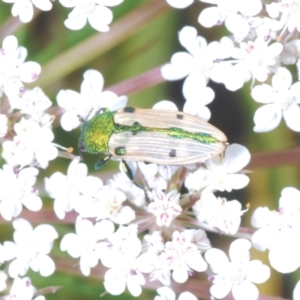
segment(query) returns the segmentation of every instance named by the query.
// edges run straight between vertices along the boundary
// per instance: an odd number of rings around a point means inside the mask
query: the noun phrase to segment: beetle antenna
[[[88,114],[85,119],[80,115],[78,115],[76,116],[80,119],[79,120],[82,124],[85,123],[86,123],[90,116],[93,110],[93,108],[91,108]]]
[[[82,150],[81,152],[80,147],[78,147],[78,152],[80,157],[80,161],[81,161],[85,160],[83,159]]]

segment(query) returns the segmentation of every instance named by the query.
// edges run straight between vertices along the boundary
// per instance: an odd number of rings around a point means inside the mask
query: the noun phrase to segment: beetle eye
[[[84,152],[86,151],[85,146],[83,140],[80,139],[78,142],[78,147],[79,151]]]

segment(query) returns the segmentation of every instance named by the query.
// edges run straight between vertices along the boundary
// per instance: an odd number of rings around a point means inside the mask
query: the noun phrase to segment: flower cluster
[[[212,114],[208,106],[215,98],[215,91],[209,86],[210,80],[234,92],[245,86],[250,88],[251,97],[257,102],[263,104],[254,114],[254,132],[259,133],[275,130],[283,118],[289,130],[300,133],[300,17],[300,0],[268,1],[268,5],[261,0],[166,0],[165,7],[183,9],[197,2],[208,3],[199,14],[198,23],[205,28],[224,25],[230,34],[217,41],[208,42],[193,26],[184,26],[178,33],[179,42],[185,50],[173,54],[170,61],[160,68],[160,80],[174,81],[183,80],[182,91],[185,101],[181,113],[171,100],[157,101],[151,111],[127,107],[128,97],[104,88],[104,76],[97,70],[89,69],[84,72],[79,92],[69,89],[61,89],[53,102],[39,86],[33,86],[43,69],[37,62],[26,61],[27,49],[20,45],[15,35],[8,35],[4,38],[0,52],[0,142],[2,149],[0,175],[0,215],[3,220],[13,223],[13,239],[0,242],[0,263],[4,266],[0,273],[0,291],[6,293],[3,299],[45,300],[44,294],[57,289],[52,287],[40,292],[34,288],[27,274],[30,270],[46,278],[55,273],[57,263],[50,253],[57,238],[60,251],[78,261],[79,270],[85,276],[92,276],[93,268],[101,269],[104,288],[110,295],[120,295],[128,290],[132,296],[139,297],[150,280],[161,286],[157,291],[156,300],[175,299],[174,282],[182,289],[178,299],[196,300],[196,296],[185,290],[185,283],[196,278],[199,273],[207,278],[206,289],[196,294],[200,298],[222,299],[231,293],[235,300],[256,300],[259,296],[257,285],[269,280],[271,270],[263,261],[250,259],[250,248],[268,252],[269,263],[276,272],[289,273],[296,271],[300,266],[300,190],[289,186],[282,190],[278,210],[274,211],[265,206],[256,208],[251,219],[252,226],[258,230],[241,228],[242,216],[250,211],[250,205],[240,202],[237,195],[231,196],[231,192],[246,188],[250,182],[250,170],[245,169],[251,160],[250,151],[243,145],[227,142],[225,135],[207,122]],[[69,30],[81,30],[88,22],[95,31],[108,32],[113,18],[111,8],[122,4],[124,0],[58,0],[62,6],[72,9],[64,23]],[[11,13],[25,23],[30,22],[39,11],[50,11],[56,3],[49,0],[2,0],[12,4]],[[106,180],[95,173],[91,175],[81,152],[107,155],[95,164],[96,171],[111,158],[119,163],[119,172]],[[80,156],[71,155],[72,149],[55,144],[55,126],[68,133],[81,127],[81,136],[78,143]],[[235,238],[229,246],[228,255],[216,247],[212,236]],[[66,170],[53,170],[48,167],[60,156],[71,160]],[[53,215],[43,222],[46,210],[42,211],[45,200],[53,206]],[[74,230],[69,227],[63,231],[49,224],[55,222],[73,223]],[[294,300],[300,300],[300,280],[294,289]],[[40,213],[41,219],[33,219]]]
[[[123,0],[58,0],[64,7],[73,8],[67,19],[64,23],[66,27],[72,30],[77,30],[81,29],[85,26],[88,21],[92,27],[96,30],[103,32],[109,31],[109,25],[112,21],[113,15],[111,11],[108,7],[119,5]],[[47,11],[51,10],[53,5],[50,0],[3,0],[3,2],[14,3],[12,7],[12,16],[19,16],[20,20],[25,23],[29,22],[32,20],[34,13],[34,6],[43,11]]]

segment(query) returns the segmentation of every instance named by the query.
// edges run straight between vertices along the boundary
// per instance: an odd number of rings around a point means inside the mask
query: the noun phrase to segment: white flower
[[[141,272],[138,271],[134,264],[130,260],[126,260],[119,268],[114,268],[110,269],[105,273],[104,277],[104,281],[103,283],[106,291],[113,295],[119,295],[124,292],[127,285],[128,291],[135,297],[139,297],[142,292],[141,285],[145,285],[145,279]]]
[[[252,226],[259,228],[252,236],[252,243],[255,248],[261,251],[269,250],[269,259],[273,268],[282,273],[287,273],[295,271],[300,265],[300,256],[299,258],[300,247],[300,191],[291,187],[289,187],[282,190],[281,197],[279,201],[279,207],[278,212],[274,211],[270,211],[267,207],[259,207],[254,212],[251,220]]]
[[[177,166],[173,166],[159,165],[153,163],[147,164],[142,162],[138,162],[138,166],[144,177],[150,189],[156,189],[165,190],[167,187],[168,182],[175,173],[178,168]]]
[[[190,105],[196,104],[195,108],[199,109],[199,106],[203,106],[211,102],[214,98],[214,91],[206,85],[211,75],[217,76],[215,73],[214,69],[218,61],[228,57],[230,52],[229,49],[233,48],[233,42],[228,38],[223,38],[220,43],[214,42],[207,44],[206,40],[201,36],[197,36],[197,32],[195,28],[186,26],[179,32],[179,40],[182,46],[186,48],[189,53],[185,52],[178,52],[173,55],[171,59],[171,63],[162,67],[161,71],[164,78],[168,80],[177,80],[186,77],[183,86],[183,93],[185,98],[193,103],[188,103],[185,111],[190,112]],[[199,112],[194,110],[193,114],[203,116],[206,120],[211,116],[206,112]]]
[[[264,132],[272,130],[278,126],[282,118],[283,117],[288,127],[293,130],[299,132],[300,130],[300,106],[299,108],[300,100],[300,82],[292,83],[292,77],[290,72],[285,68],[279,68],[276,74],[272,78],[272,86],[266,84],[255,86],[252,91],[252,96],[255,101],[265,104],[257,110],[254,116],[254,120],[255,124],[254,131],[259,132]]]
[[[7,36],[3,41],[2,47],[0,50],[0,89],[2,89],[6,95],[13,95],[18,94],[23,91],[24,87],[22,82],[32,82],[36,80],[41,71],[41,67],[38,63],[29,61],[30,62],[24,62],[26,58],[27,54],[27,50],[23,47],[18,47],[18,41],[15,36]]]
[[[231,243],[229,250],[230,262],[224,252],[215,248],[208,250],[205,254],[205,258],[210,266],[210,268],[215,275],[214,275],[209,278],[213,283],[210,289],[212,296],[218,299],[223,298],[231,291],[234,299],[237,300],[254,300],[258,299],[259,293],[258,288],[252,283],[263,283],[270,277],[270,270],[268,266],[264,265],[258,260],[254,260],[250,261],[250,255],[249,250],[251,247],[251,243],[245,239],[238,239]]]
[[[49,161],[54,159],[58,156],[58,151],[56,147],[52,142],[54,138],[54,135],[50,126],[52,122],[50,115],[44,115],[46,120],[44,125],[40,124],[32,119],[27,119],[23,118],[13,126],[16,133],[12,141],[5,141],[3,144],[3,158],[10,164],[15,166],[18,165],[22,166],[29,165],[37,165],[43,168],[47,168]]]
[[[159,296],[155,296],[154,300],[174,300],[176,299],[176,295],[174,291],[170,288],[165,286],[157,289],[157,294],[158,292]],[[187,292],[183,292],[179,295],[178,300],[197,300],[197,297],[192,294],[193,293]]]
[[[185,186],[191,191],[197,191],[204,187],[206,191],[212,191],[216,190],[229,192],[233,189],[240,189],[245,187],[249,182],[249,177],[242,173],[241,169],[248,164],[250,160],[250,154],[248,150],[244,146],[236,144],[230,144],[225,151],[224,159],[218,156],[205,161],[206,169],[201,167],[196,171],[187,175],[185,182]]]
[[[156,222],[159,227],[162,226],[169,227],[172,221],[178,216],[179,216],[182,211],[182,209],[180,205],[179,204],[179,200],[180,194],[175,190],[172,191],[167,194],[166,194],[160,190],[154,190],[153,193],[153,202],[151,202],[148,206],[148,212],[153,213],[156,217]]]
[[[127,200],[139,207],[144,206],[146,201],[145,196],[145,191],[142,189],[136,186],[128,177],[125,173],[121,165],[120,163],[120,167],[121,171],[113,176],[113,178],[108,180],[107,183],[111,188],[112,189],[117,189],[119,190],[126,195]],[[132,169],[131,167],[133,162],[127,162],[130,163],[130,168]]]
[[[82,28],[86,25],[87,19],[91,26],[98,31],[105,32],[109,31],[109,25],[112,21],[113,17],[112,11],[106,7],[114,6],[118,5],[124,1],[122,0],[58,0],[63,6],[73,8],[72,12],[69,14],[68,18],[64,23],[67,28],[74,30],[78,30]]]
[[[137,262],[138,269],[143,273],[150,273],[149,275],[150,281],[159,281],[164,285],[168,286],[171,285],[171,271],[167,263],[167,261],[165,255],[161,255],[154,253],[150,251],[146,251],[148,252],[143,253],[138,257]]]
[[[110,268],[104,275],[104,284],[106,291],[113,295],[119,295],[125,291],[126,287],[132,295],[136,297],[140,295],[142,291],[141,286],[145,284],[145,280],[144,277],[137,267],[137,257],[141,251],[141,242],[137,235],[137,225],[131,225],[127,227],[122,226],[113,234],[108,237],[108,242],[100,242],[97,247],[99,256],[103,265]]]
[[[168,4],[172,6],[173,7],[181,9],[185,8],[192,4],[195,1],[193,0],[166,0]]]
[[[102,221],[97,223],[94,226],[90,220],[84,220],[78,215],[75,226],[77,234],[71,233],[66,234],[62,239],[60,246],[62,251],[67,251],[72,257],[76,258],[80,258],[79,263],[81,272],[86,276],[90,276],[90,268],[95,267],[98,262],[98,256],[95,250],[98,241],[104,239],[110,235],[114,232],[114,227],[113,223],[107,220]]]
[[[138,269],[143,273],[150,273],[149,277],[151,281],[157,280],[161,282],[162,284],[167,285],[171,285],[171,273],[164,256],[159,256],[164,250],[165,246],[164,244],[162,235],[160,231],[155,231],[150,235],[146,235],[143,237],[142,252],[138,259]]]
[[[200,222],[204,222],[226,234],[235,234],[238,230],[240,225],[241,219],[241,215],[243,215],[245,211],[241,211],[242,207],[239,201],[236,200],[228,201],[224,198],[216,197],[213,193],[205,192],[201,194],[201,199],[197,201],[193,207],[193,211],[196,217]]]
[[[79,163],[79,160],[74,160],[70,163],[66,176],[59,172],[55,172],[50,178],[45,178],[45,188],[50,197],[54,199],[54,210],[56,214],[59,219],[63,219],[65,217],[65,213],[70,211],[74,209],[74,205],[77,199],[81,194],[81,188],[83,188],[86,181],[88,171],[87,166],[83,163]]]
[[[280,43],[276,42],[270,45],[261,38],[258,38],[253,41],[244,42],[240,43],[239,48],[234,48],[231,53],[231,57],[235,60],[232,63],[228,62],[224,62],[223,65],[224,69],[222,71],[223,76],[222,81],[228,90],[234,91],[240,88],[248,81],[252,78],[253,81],[256,80],[263,82],[267,80],[268,74],[272,72],[275,73],[279,64],[279,56],[284,46]]]
[[[206,27],[219,26],[225,21],[225,24],[228,30],[232,32],[237,40],[237,37],[241,38],[245,37],[248,33],[250,29],[249,25],[246,18],[244,16],[248,17],[252,17],[256,15],[261,11],[262,7],[261,0],[238,0],[240,1],[232,0],[200,0],[203,2],[207,2],[212,4],[216,4],[218,6],[203,9],[199,16],[198,21],[202,26]],[[243,15],[237,14],[239,13]]]
[[[41,209],[42,205],[42,201],[40,197],[38,197],[38,193],[37,189],[33,187],[36,181],[36,177],[38,174],[38,169],[34,168],[25,168],[20,171],[13,167],[9,165],[4,165],[2,170],[0,168],[0,212],[5,220],[10,220],[14,217],[18,216],[22,210],[22,204],[28,209],[32,211],[37,211]]]
[[[50,0],[3,0],[3,2],[12,3],[14,3],[12,9],[12,15],[15,17],[19,15],[20,20],[24,23],[30,22],[31,21],[33,17],[34,11],[33,5],[34,5],[41,10],[46,11],[48,11],[52,9],[52,4]]]
[[[300,32],[300,12],[299,1],[297,0],[283,0],[279,2],[273,2],[270,4],[266,4],[266,10],[270,17],[273,18],[278,18],[280,15],[280,23],[281,23],[283,27],[282,34],[287,30],[292,33],[295,29]]]
[[[143,238],[142,251],[145,252],[151,252],[156,254],[160,254],[163,251],[164,247],[163,239],[162,235],[160,231],[155,231],[151,234],[146,234]]]
[[[294,39],[282,45],[284,46],[282,53],[281,54],[281,60],[283,64],[288,65],[295,65],[300,57],[300,39]]]
[[[35,289],[31,282],[30,278],[28,277],[21,278],[17,277],[18,278],[15,278],[12,285],[8,296],[3,299],[8,300],[32,300],[35,292]],[[33,299],[35,300],[45,300],[45,296],[39,296],[35,298]]]
[[[126,206],[122,203],[126,200],[126,195],[121,191],[110,186],[102,186],[102,181],[98,178],[89,176],[85,181],[80,191],[83,194],[77,200],[75,204],[75,209],[80,215],[84,217],[88,217],[100,219],[109,219],[114,222],[118,224],[127,224],[135,219],[135,213],[133,209],[128,206]]]
[[[8,271],[9,275],[13,278],[15,278],[19,275],[24,276],[30,268],[41,275],[46,277],[51,275],[55,270],[55,265],[52,259],[48,255],[52,248],[54,241],[58,236],[58,235],[54,228],[47,224],[40,225],[33,229],[30,223],[23,219],[15,219],[13,222],[13,226],[15,230],[14,235],[14,243],[8,241],[4,242],[4,259],[8,261],[13,259],[9,266]]]
[[[37,121],[41,121],[42,116],[44,113],[52,104],[51,100],[49,99],[39,87],[35,87],[34,89],[30,90],[26,90],[21,96],[17,95],[10,96],[9,98],[9,102],[12,109],[17,109],[21,110],[21,113],[24,114],[30,115],[33,120]]]
[[[120,226],[116,232],[108,237],[107,238],[108,242],[99,242],[97,249],[99,257],[103,265],[110,268],[113,267],[118,267],[122,260],[126,257],[131,257],[136,258],[139,254],[141,250],[141,242],[137,235],[137,224],[133,224],[128,226]]]
[[[57,101],[58,105],[67,111],[62,116],[60,121],[63,129],[67,131],[70,131],[82,124],[82,120],[87,120],[87,118],[92,116],[102,108],[107,108],[113,111],[125,107],[127,102],[127,97],[123,96],[119,97],[111,91],[103,91],[104,81],[102,74],[95,70],[88,70],[83,74],[84,79],[81,85],[81,90],[80,94],[71,90],[61,90],[57,96]]]
[[[6,115],[2,114],[0,114],[0,138],[5,136],[7,134],[8,126],[8,119]]]
[[[18,278],[15,278],[12,285],[8,296],[2,299],[9,300],[45,300],[45,296],[39,296],[33,299],[34,293],[35,295],[36,290],[32,284],[30,278],[28,277],[21,278],[17,277]]]
[[[207,265],[202,256],[201,252],[210,248],[210,243],[206,236],[205,232],[201,229],[197,230],[190,229],[192,230],[186,230],[182,232],[174,231],[172,237],[172,241],[168,241],[165,245],[164,252],[160,255],[161,263],[167,266],[169,270],[172,270],[172,276],[175,281],[179,283],[186,282],[189,276],[194,274],[195,271],[202,272],[207,269]]]

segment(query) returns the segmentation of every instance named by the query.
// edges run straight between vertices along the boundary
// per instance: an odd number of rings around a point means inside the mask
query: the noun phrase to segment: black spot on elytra
[[[135,110],[135,108],[131,107],[126,107],[125,109],[124,107],[124,112],[129,113],[133,113]]]
[[[184,118],[184,115],[178,114],[177,113],[177,118],[181,120]]]
[[[119,156],[124,155],[126,154],[126,150],[125,146],[121,146],[116,148],[115,149],[115,154],[117,155],[121,155]]]
[[[172,157],[176,157],[176,149],[171,149],[169,153],[169,156]]]

